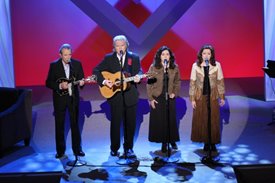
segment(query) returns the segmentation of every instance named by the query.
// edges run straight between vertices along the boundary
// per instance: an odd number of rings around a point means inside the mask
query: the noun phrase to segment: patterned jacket
[[[214,100],[220,98],[220,99],[224,99],[225,90],[224,79],[222,69],[220,63],[216,61],[216,66],[211,66],[213,65],[209,64],[209,77],[211,92],[211,100]],[[197,66],[197,63],[194,63],[192,67],[190,80],[190,84],[189,93],[190,101],[199,100],[202,98],[203,88],[204,77],[205,75],[203,67],[201,67]]]

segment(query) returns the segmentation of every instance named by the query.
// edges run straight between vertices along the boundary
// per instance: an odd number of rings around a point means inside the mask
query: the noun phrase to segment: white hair
[[[122,35],[118,35],[114,37],[113,40],[113,46],[115,46],[115,42],[119,40],[121,41],[125,41],[128,49],[129,45],[129,43],[126,37],[127,36]]]

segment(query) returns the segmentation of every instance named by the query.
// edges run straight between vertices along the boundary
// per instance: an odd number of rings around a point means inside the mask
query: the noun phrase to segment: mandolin
[[[59,84],[63,82],[67,82],[72,84],[73,85],[77,85],[81,82],[79,81],[84,81],[86,83],[90,83],[94,82],[92,83],[96,82],[96,76],[94,75],[90,76],[86,77],[88,78],[84,78],[80,80],[75,81],[75,78],[70,78],[72,79],[65,78],[63,77],[58,79],[56,82]],[[57,90],[57,93],[61,96],[68,95],[69,93],[69,89],[64,89],[62,90]]]

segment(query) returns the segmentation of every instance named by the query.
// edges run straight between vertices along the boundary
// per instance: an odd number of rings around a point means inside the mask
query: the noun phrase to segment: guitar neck
[[[73,85],[78,85],[79,84],[81,80],[77,80],[79,81],[73,81]]]
[[[124,82],[129,82],[134,81],[135,76],[131,76],[133,77],[124,78]],[[143,78],[147,76],[142,75],[138,75],[141,80]]]
[[[96,80],[96,76],[94,75],[90,76],[87,77],[87,78],[75,81],[73,81],[74,86],[75,85],[77,85],[81,82],[79,81],[90,82],[95,82]]]
[[[130,82],[134,80],[134,77],[127,77],[129,78],[124,78],[124,82]]]

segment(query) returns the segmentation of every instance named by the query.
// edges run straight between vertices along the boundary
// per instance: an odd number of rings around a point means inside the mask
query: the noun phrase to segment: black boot
[[[217,150],[216,146],[214,145],[216,144],[211,144],[211,150],[214,152],[218,151]]]
[[[204,144],[203,150],[205,151],[209,151],[210,149],[210,145],[208,144]]]
[[[171,144],[173,150],[178,150],[178,147],[176,143],[174,142],[172,143]]]
[[[162,143],[161,151],[164,153],[168,152],[167,151],[167,143]]]

